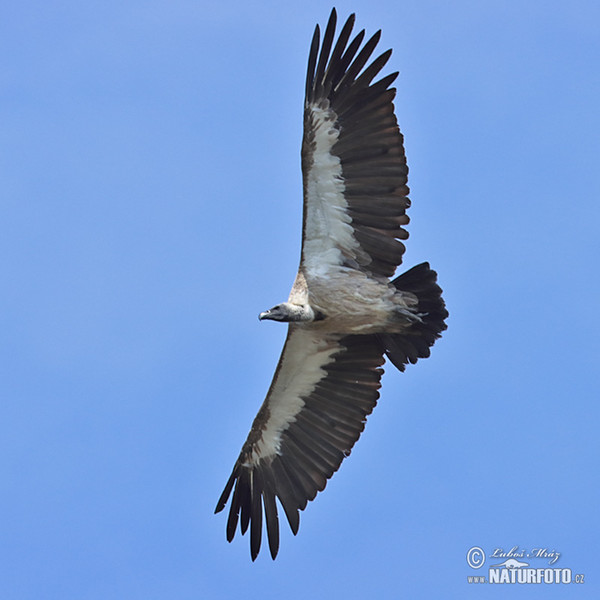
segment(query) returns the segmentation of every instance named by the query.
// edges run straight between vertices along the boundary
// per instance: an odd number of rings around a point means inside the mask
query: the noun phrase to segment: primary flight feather
[[[406,159],[393,105],[395,89],[390,87],[399,73],[392,73],[373,83],[391,55],[391,49],[371,60],[380,37],[380,30],[364,43],[364,29],[351,40],[355,17],[350,15],[335,41],[336,11],[332,11],[321,42],[318,24],[312,40],[307,70],[302,151],[303,194],[304,198],[301,263],[288,300],[260,314],[259,318],[289,323],[287,338],[271,385],[214,512],[223,511],[233,491],[226,529],[228,542],[232,540],[239,523],[242,534],[249,528],[252,561],[260,550],[264,518],[270,553],[275,559],[279,546],[278,500],[295,535],[299,529],[299,512],[313,499],[351,451],[379,397],[384,355],[399,369],[430,355],[430,348],[445,328],[446,311],[435,272],[425,262],[390,281],[402,259],[407,232],[402,228],[410,221],[404,211],[409,207]]]

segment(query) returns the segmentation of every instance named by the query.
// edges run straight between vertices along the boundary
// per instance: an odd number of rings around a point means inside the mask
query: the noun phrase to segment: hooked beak
[[[259,319],[259,321],[261,321],[265,319],[269,319],[270,314],[270,310],[263,312],[260,313],[258,317]]]

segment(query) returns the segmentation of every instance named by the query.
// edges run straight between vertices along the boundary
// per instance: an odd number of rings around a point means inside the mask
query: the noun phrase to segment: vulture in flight
[[[304,129],[301,153],[304,197],[301,262],[288,300],[260,314],[259,318],[289,323],[287,338],[270,388],[214,511],[222,511],[231,497],[225,535],[231,541],[239,524],[242,535],[250,528],[251,559],[258,557],[264,522],[271,556],[275,559],[279,545],[278,502],[294,535],[299,529],[299,512],[316,496],[351,451],[379,397],[385,357],[402,372],[407,364],[430,356],[430,348],[445,328],[447,314],[435,272],[424,262],[391,280],[405,250],[408,198],[406,158],[393,104],[396,88],[390,87],[399,73],[395,72],[373,82],[391,56],[391,49],[372,59],[381,31],[364,43],[365,30],[352,37],[355,15],[350,15],[335,40],[336,12],[332,11],[321,42],[318,24],[315,29],[308,60],[304,108]]]

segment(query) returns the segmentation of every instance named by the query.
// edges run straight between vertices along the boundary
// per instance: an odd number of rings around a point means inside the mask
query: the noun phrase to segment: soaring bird
[[[373,82],[391,56],[391,49],[372,60],[381,30],[364,43],[364,29],[351,39],[356,15],[348,17],[334,44],[337,15],[333,8],[321,42],[319,25],[315,29],[309,53],[304,106],[304,129],[301,153],[304,197],[301,262],[288,300],[260,314],[258,318],[289,323],[287,338],[270,387],[214,512],[223,511],[233,491],[226,528],[227,541],[232,541],[239,522],[242,535],[250,528],[251,559],[255,561],[260,549],[264,518],[271,557],[275,559],[279,546],[278,500],[294,535],[299,529],[299,513],[320,491],[350,453],[378,399],[384,356],[399,370],[430,355],[430,348],[445,328],[447,313],[435,272],[424,262],[390,281],[405,252],[408,201],[407,168],[402,138],[394,112],[396,72]]]

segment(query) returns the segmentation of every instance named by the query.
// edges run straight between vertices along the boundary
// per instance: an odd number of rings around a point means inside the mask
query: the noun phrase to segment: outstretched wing
[[[219,512],[225,507],[233,490],[227,525],[227,540],[232,541],[239,521],[242,535],[250,527],[251,557],[255,559],[260,549],[264,514],[271,557],[275,558],[279,545],[279,524],[276,497],[283,508],[292,531],[296,535],[299,525],[299,512],[325,487],[326,483],[352,449],[378,399],[383,360],[381,345],[374,335],[358,336],[325,335],[307,328],[291,324],[283,351],[272,383],[266,398],[254,421],[251,430],[215,510]]]
[[[304,203],[302,263],[306,274],[326,274],[343,267],[360,269],[373,276],[390,277],[401,262],[405,248],[400,240],[409,237],[403,227],[409,220],[404,211],[409,205],[407,181],[407,168],[402,139],[394,112],[393,100],[396,90],[390,86],[397,76],[397,72],[372,83],[391,55],[390,49],[369,63],[380,37],[380,30],[363,45],[364,29],[349,43],[355,16],[350,15],[333,46],[337,15],[333,9],[321,43],[318,24],[313,37],[307,73],[302,152]]]

